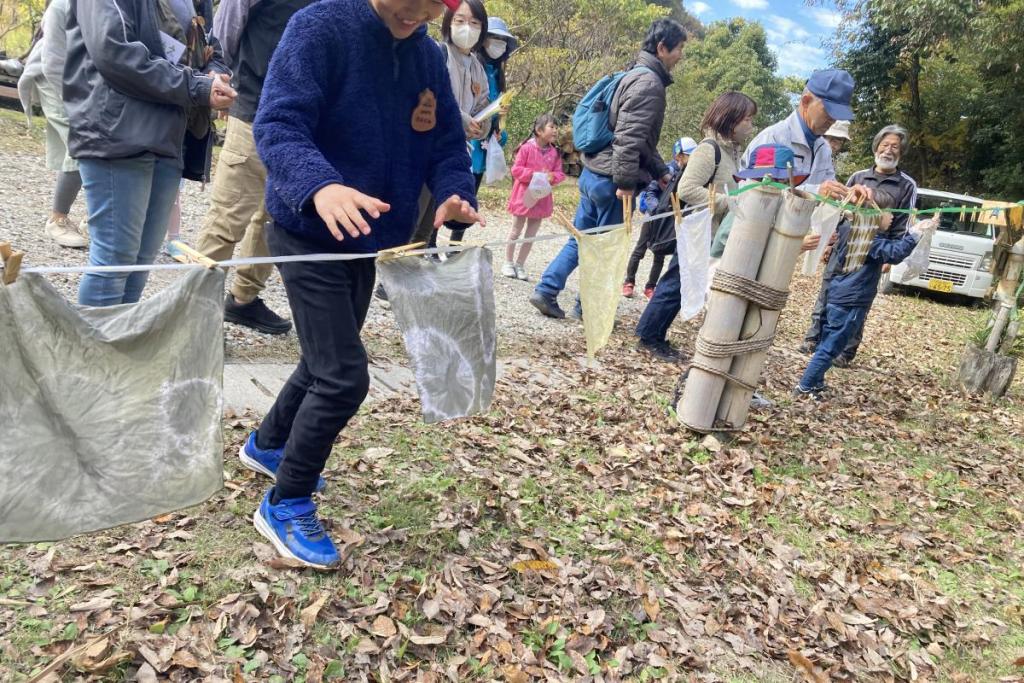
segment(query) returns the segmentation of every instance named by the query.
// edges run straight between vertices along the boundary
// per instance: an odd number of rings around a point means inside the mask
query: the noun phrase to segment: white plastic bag
[[[928,219],[918,223],[915,227],[920,226],[923,234],[917,245],[904,262],[906,267],[901,275],[900,282],[905,284],[919,277],[927,271],[929,264],[932,238],[936,229],[936,220]]]
[[[814,275],[820,262],[825,249],[831,240],[842,215],[842,211],[839,207],[826,203],[822,203],[813,211],[811,219],[811,235],[821,235],[821,240],[816,248],[805,253],[802,273],[806,276]]]
[[[681,305],[680,314],[684,320],[689,320],[699,314],[705,305],[709,289],[711,237],[711,214],[709,208],[685,216],[677,226],[677,252],[681,285]]]
[[[507,164],[504,156],[504,152],[502,148],[497,134],[492,134],[486,145],[486,158],[484,179],[484,183],[490,185],[499,182],[509,175]]]
[[[548,179],[548,174],[544,172],[535,172],[523,196],[522,201],[527,208],[532,208],[541,199],[551,194],[552,189]]]

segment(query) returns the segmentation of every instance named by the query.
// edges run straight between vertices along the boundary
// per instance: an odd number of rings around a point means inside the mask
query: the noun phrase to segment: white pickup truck
[[[984,297],[992,282],[990,271],[994,241],[994,226],[975,221],[973,213],[962,216],[957,213],[940,213],[939,227],[932,240],[928,271],[917,278],[903,284],[902,276],[906,266],[902,264],[893,265],[888,273],[883,275],[879,289],[881,293],[892,293],[897,286],[913,287],[945,293],[952,293],[980,299]],[[921,210],[950,207],[981,206],[983,200],[971,196],[919,188],[917,198],[917,208]]]

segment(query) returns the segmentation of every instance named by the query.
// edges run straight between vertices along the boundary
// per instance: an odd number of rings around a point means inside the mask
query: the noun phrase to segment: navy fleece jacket
[[[425,183],[439,203],[456,194],[476,206],[474,183],[460,113],[452,92],[442,53],[423,27],[408,39],[396,41],[367,0],[322,0],[294,14],[273,55],[253,126],[257,149],[268,171],[266,206],[278,227],[303,236],[325,251],[369,253],[407,243],[416,224],[420,191]],[[390,204],[391,210],[375,220],[369,219],[370,235],[336,241],[315,211],[312,199],[317,191],[332,183],[347,185]],[[413,113],[427,88],[436,96],[436,123],[432,130],[417,133],[412,126]]]
[[[909,256],[919,239],[907,230],[897,237],[890,236],[889,231],[876,234],[861,268],[846,274],[837,273],[826,284],[828,288],[828,303],[844,307],[869,307],[876,295],[883,264],[898,264]],[[849,221],[843,221],[838,228],[838,238],[835,246],[837,263],[845,264],[851,225]]]

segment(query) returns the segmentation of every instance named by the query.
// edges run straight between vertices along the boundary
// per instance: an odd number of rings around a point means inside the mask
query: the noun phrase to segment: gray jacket
[[[71,0],[67,20],[68,32],[63,94],[70,122],[69,153],[74,158],[120,159],[149,153],[182,161],[188,108],[208,106],[212,78],[168,60],[161,42],[157,0]],[[202,8],[207,27],[213,24],[211,0],[203,0]],[[214,70],[226,72],[227,68],[216,61],[210,64]],[[218,57],[220,47],[211,42]]]
[[[656,55],[641,50],[636,61],[636,67],[644,66],[648,69],[633,69],[622,78],[611,103],[609,121],[614,132],[614,139],[610,146],[593,155],[583,154],[583,164],[592,171],[612,178],[618,188],[633,190],[645,186],[650,180],[660,178],[669,172],[657,149],[663,123],[666,104],[666,88],[673,82],[668,71]]]

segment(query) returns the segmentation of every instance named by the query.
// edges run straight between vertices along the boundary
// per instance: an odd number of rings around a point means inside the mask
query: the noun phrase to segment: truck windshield
[[[965,214],[962,221],[959,213],[939,213],[939,231],[966,234],[971,234],[991,239],[994,235],[993,226],[975,221],[973,214]],[[938,208],[958,208],[962,206],[972,207],[979,205],[973,202],[961,202],[922,194],[918,194],[917,203],[917,209],[924,210]]]

